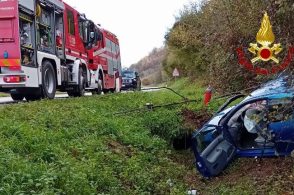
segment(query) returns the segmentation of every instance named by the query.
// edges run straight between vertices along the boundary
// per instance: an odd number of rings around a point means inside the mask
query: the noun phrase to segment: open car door
[[[228,134],[219,127],[215,126],[208,125],[203,129],[199,131],[194,134],[192,144],[193,142],[193,149],[196,159],[196,166],[200,173],[205,177],[210,177],[215,176],[222,172],[236,154],[236,148],[230,139]]]

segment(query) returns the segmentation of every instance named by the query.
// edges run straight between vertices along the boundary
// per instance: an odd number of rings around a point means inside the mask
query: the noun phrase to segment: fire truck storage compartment
[[[24,6],[23,7],[32,11],[35,11],[34,0],[19,0],[19,2],[20,6]]]
[[[65,9],[64,6],[63,2],[59,0],[47,0],[49,2],[52,4],[53,4],[59,9],[64,10]],[[44,2],[45,0],[39,0],[40,2]]]
[[[54,6],[53,6],[48,2],[43,1],[45,2],[39,1],[41,2],[37,4],[37,9],[36,13],[37,17],[37,38],[38,50],[40,51],[49,53],[54,54],[53,42],[54,32],[54,24],[53,20],[54,16]]]
[[[55,30],[56,28],[55,36],[56,54],[59,58],[63,59],[65,58],[64,47],[65,46],[64,39],[64,26],[63,15],[63,11],[61,10],[56,10],[55,13]]]
[[[20,36],[21,56],[21,64],[27,66],[36,66],[35,59],[35,42],[34,17],[33,15],[31,16],[28,14],[20,12],[20,16],[19,17],[20,19],[19,24]]]
[[[61,79],[64,85],[67,85],[69,80],[69,76],[70,72],[69,73],[68,67],[64,66],[61,66]]]

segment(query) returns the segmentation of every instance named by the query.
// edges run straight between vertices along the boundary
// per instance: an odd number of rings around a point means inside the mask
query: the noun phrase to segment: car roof
[[[264,84],[258,89],[252,92],[245,100],[249,100],[254,98],[258,98],[276,96],[281,96],[279,97],[286,96],[293,96],[294,92],[294,76],[290,75],[285,75],[277,78]]]

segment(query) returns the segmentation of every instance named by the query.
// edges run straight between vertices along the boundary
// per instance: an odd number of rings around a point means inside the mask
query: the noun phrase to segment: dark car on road
[[[141,90],[141,80],[138,73],[136,71],[128,70],[124,70],[122,74],[122,90]]]
[[[237,105],[227,108],[230,102],[223,106],[218,113],[200,129],[194,132],[192,140],[192,146],[196,161],[195,165],[199,172],[205,177],[211,177],[220,174],[235,157],[268,157],[293,155],[294,151],[294,80],[292,75],[284,75],[265,84],[257,90],[253,92]],[[231,99],[235,100],[241,96]]]

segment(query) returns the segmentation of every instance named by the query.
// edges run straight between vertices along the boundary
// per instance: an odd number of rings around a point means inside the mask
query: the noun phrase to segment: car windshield
[[[135,72],[123,72],[123,77],[129,78],[133,78],[136,77],[135,74]]]
[[[214,139],[220,135],[220,134],[216,129],[216,127],[206,127],[206,128],[202,130],[197,134],[195,138],[196,138],[197,144],[197,151],[200,153],[202,153]]]

